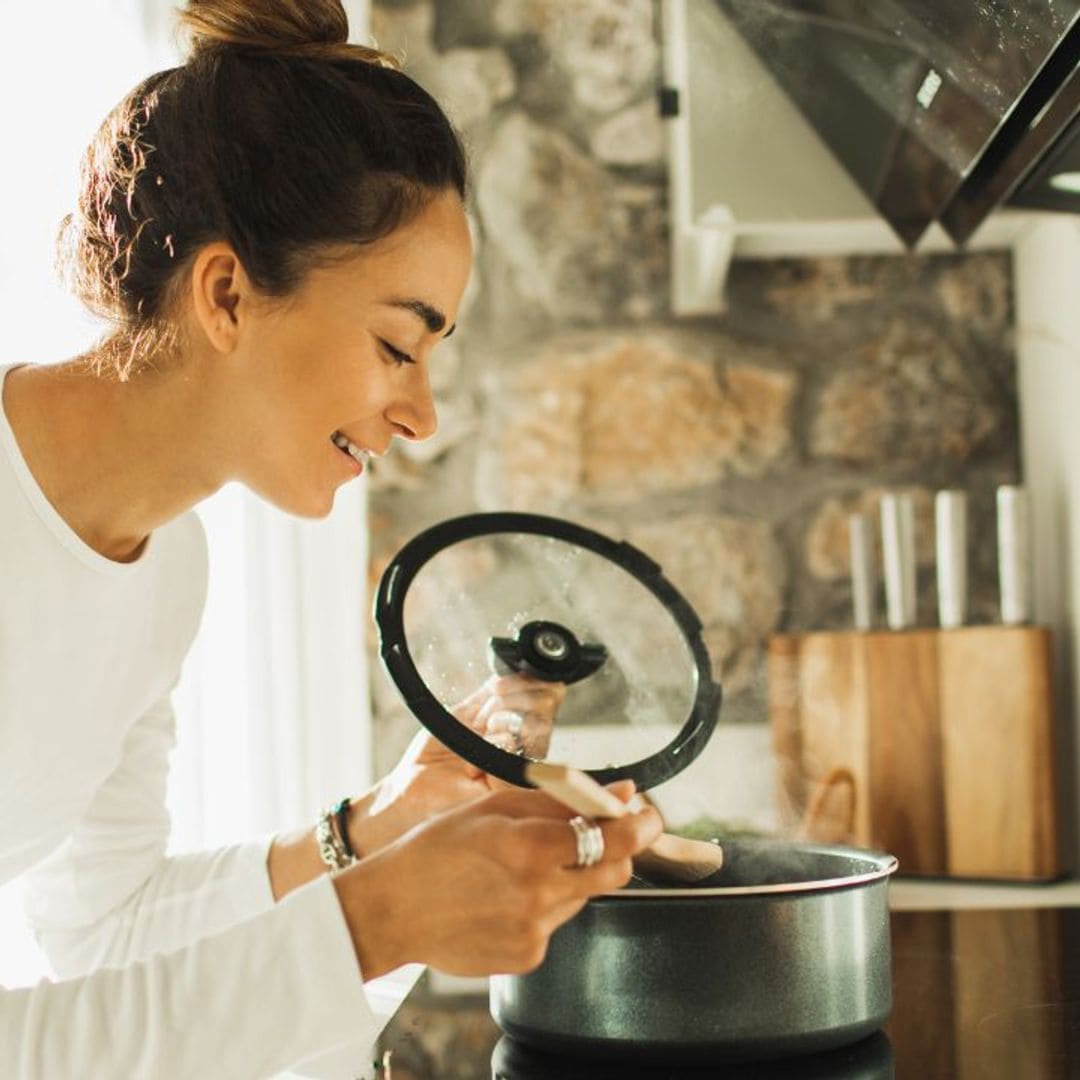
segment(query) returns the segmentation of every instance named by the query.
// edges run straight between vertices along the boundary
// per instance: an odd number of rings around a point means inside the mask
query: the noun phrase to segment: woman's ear
[[[239,339],[242,323],[250,312],[254,296],[251,284],[235,251],[227,244],[219,242],[208,245],[200,250],[192,265],[190,279],[193,315],[212,347],[218,352],[229,353],[235,349]]]

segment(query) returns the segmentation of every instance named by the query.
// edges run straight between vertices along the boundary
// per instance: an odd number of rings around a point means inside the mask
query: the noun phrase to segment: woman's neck
[[[52,506],[88,546],[116,562],[130,562],[138,557],[149,534],[217,490],[227,478],[214,470],[221,460],[214,452],[213,414],[200,381],[186,371],[151,372],[124,382],[94,374],[86,358],[49,366],[30,365],[9,371],[3,386],[2,405],[27,466]]]

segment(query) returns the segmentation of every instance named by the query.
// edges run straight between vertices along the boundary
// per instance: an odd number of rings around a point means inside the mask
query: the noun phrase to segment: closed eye
[[[383,347],[394,362],[399,365],[410,364],[415,364],[416,360],[406,353],[396,348],[384,339],[378,338],[379,342]]]

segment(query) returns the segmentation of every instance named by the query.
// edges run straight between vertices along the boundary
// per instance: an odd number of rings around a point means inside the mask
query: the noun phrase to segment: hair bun
[[[341,0],[189,0],[179,12],[180,25],[191,34],[191,55],[226,48],[263,50],[281,53],[304,53],[346,57],[397,66],[389,57],[372,49],[348,43],[348,19]]]

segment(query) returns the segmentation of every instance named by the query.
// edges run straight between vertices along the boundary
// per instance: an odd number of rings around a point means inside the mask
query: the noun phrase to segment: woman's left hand
[[[349,819],[350,842],[359,856],[384,847],[432,816],[479,797],[505,785],[457,755],[424,731],[417,733],[397,765],[365,796],[351,803]],[[457,719],[502,748],[540,758],[546,754],[555,717],[566,693],[565,686],[515,674],[490,678],[480,688],[451,710]]]

